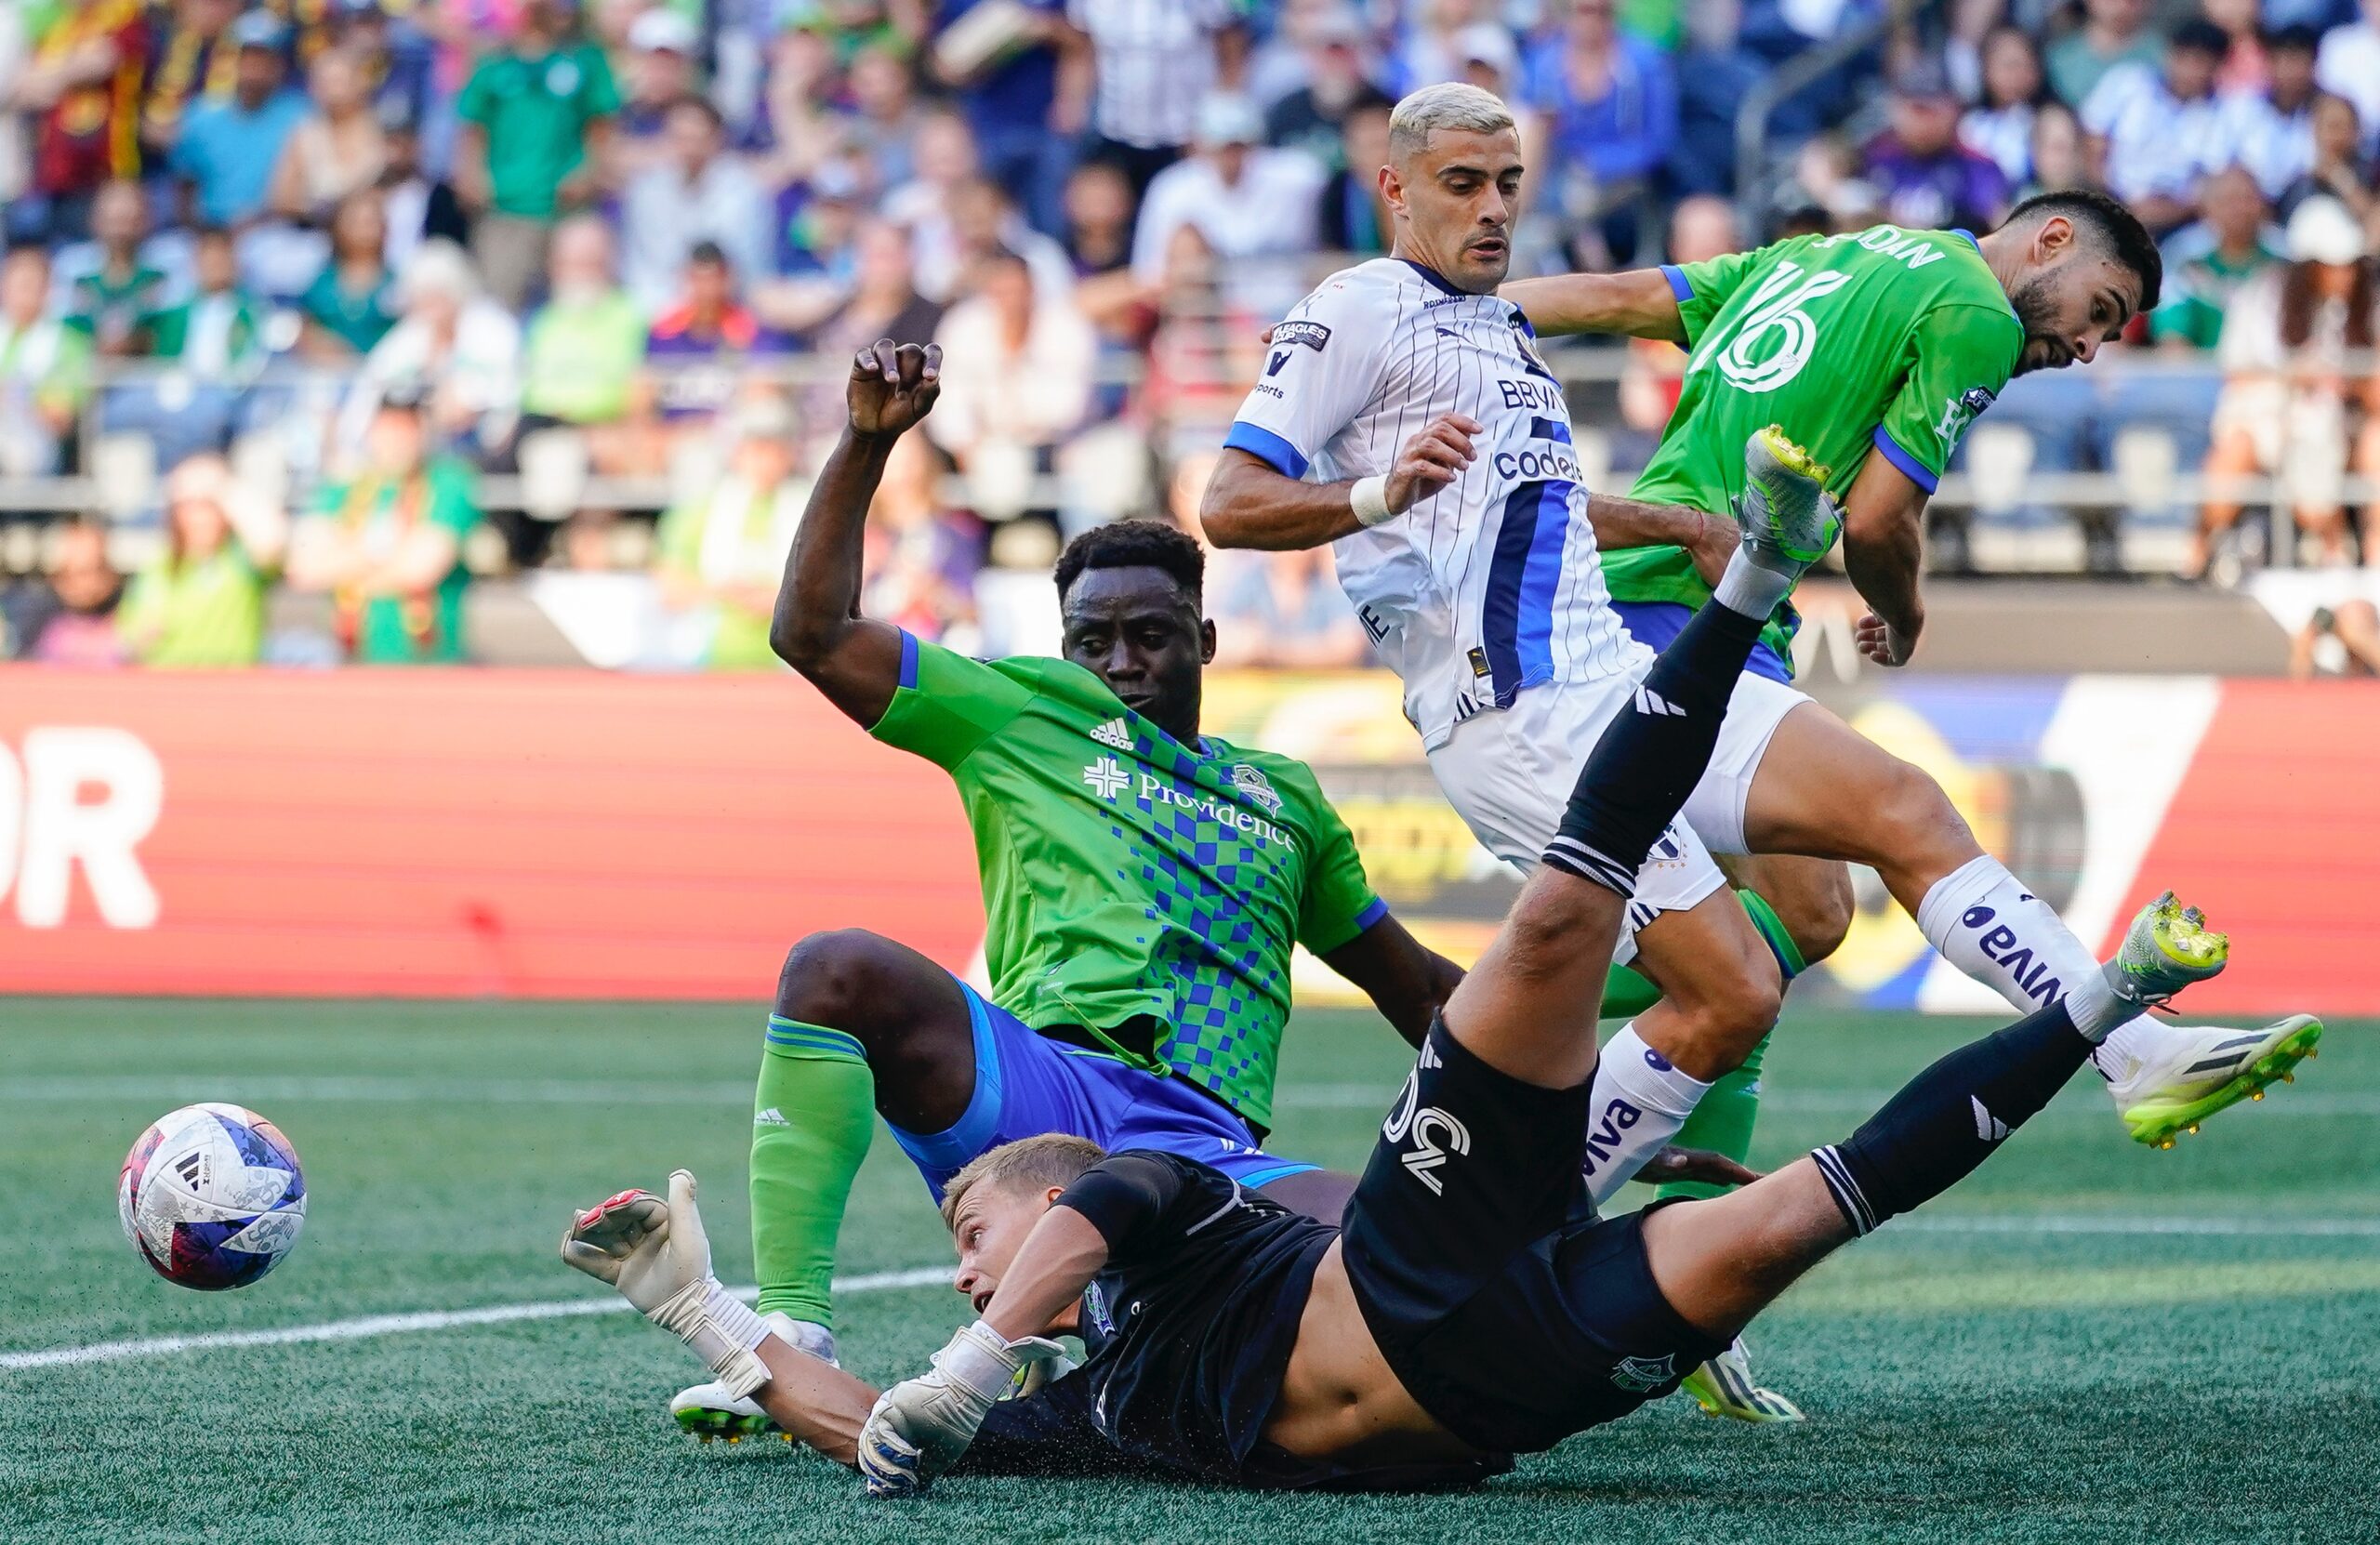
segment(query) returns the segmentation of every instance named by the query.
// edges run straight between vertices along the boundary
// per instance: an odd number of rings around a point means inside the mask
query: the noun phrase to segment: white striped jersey
[[[1476,460],[1450,485],[1381,525],[1342,538],[1333,548],[1341,582],[1383,659],[1405,681],[1405,710],[1432,749],[1474,713],[1508,707],[1521,691],[1552,681],[1593,679],[1644,667],[1650,654],[1631,640],[1610,606],[1585,505],[1563,390],[1538,355],[1528,321],[1512,302],[1460,291],[1427,267],[1383,258],[1343,271],[1322,283],[1276,330],[1263,373],[1225,441],[1290,476],[1326,482],[1387,473],[1403,442],[1438,415],[1461,412],[1487,427],[1474,442]]]

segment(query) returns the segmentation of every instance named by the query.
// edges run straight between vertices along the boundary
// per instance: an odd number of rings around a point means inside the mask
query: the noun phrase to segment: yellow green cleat
[[[1753,434],[1745,444],[1747,486],[1732,504],[1742,544],[1760,566],[1796,577],[1822,559],[1841,533],[1841,510],[1825,490],[1830,469],[1816,463],[1809,454],[1786,437],[1780,427],[1772,425]]]

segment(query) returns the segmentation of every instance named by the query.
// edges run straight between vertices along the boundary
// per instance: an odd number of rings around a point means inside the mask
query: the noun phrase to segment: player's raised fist
[[[894,345],[889,337],[857,352],[846,391],[851,429],[854,434],[890,437],[901,434],[926,416],[939,393],[940,346]]]
[[[1384,481],[1383,495],[1390,512],[1400,514],[1456,481],[1474,461],[1476,454],[1472,437],[1485,432],[1480,422],[1457,412],[1434,417],[1404,443]]]

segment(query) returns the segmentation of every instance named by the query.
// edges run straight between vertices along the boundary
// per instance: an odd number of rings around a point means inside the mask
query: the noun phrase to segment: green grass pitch
[[[1679,1397],[1567,1444],[1474,1494],[1428,1499],[1254,1497],[1169,1484],[951,1482],[922,1502],[868,1503],[848,1473],[777,1443],[698,1446],[675,1435],[662,1406],[697,1369],[671,1341],[621,1313],[419,1330],[339,1340],[167,1352],[81,1366],[0,1369],[0,1542],[165,1541],[1219,1540],[1908,1541],[2373,1541],[2380,1522],[2380,1040],[2367,1024],[2338,1024],[2300,1080],[2162,1155],[2125,1142],[2087,1075],[1958,1192],[1823,1267],[1754,1331],[1756,1367],[1814,1415],[1802,1429],[1757,1429],[1704,1419]],[[699,1174],[723,1278],[749,1280],[743,1168],[759,1010],[712,1007],[272,1004],[0,1000],[0,1154],[16,1239],[0,1257],[0,1352],[598,1296],[553,1254],[568,1209],[685,1164]],[[192,1294],[152,1277],[119,1235],[111,1193],[122,1154],[148,1120],[201,1097],[251,1103],[284,1128],[308,1165],[308,1233],[275,1275],[236,1294]],[[1770,1060],[1762,1163],[1844,1133],[1891,1088],[1978,1022],[1791,1012]],[[1306,1013],[1290,1034],[1278,1149],[1344,1166],[1358,1164],[1406,1059],[1369,1015]],[[852,1274],[945,1264],[947,1242],[897,1150],[879,1141],[842,1237]],[[931,1286],[853,1294],[839,1308],[846,1362],[879,1381],[914,1370],[963,1315],[952,1295]]]

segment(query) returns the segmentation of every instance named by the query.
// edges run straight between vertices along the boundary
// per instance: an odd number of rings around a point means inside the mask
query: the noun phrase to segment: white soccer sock
[[[1743,615],[1765,620],[1792,589],[1799,576],[1779,574],[1754,561],[1748,548],[1739,546],[1733,553],[1718,585],[1713,589],[1713,601]]]
[[[1677,1132],[1711,1086],[1678,1070],[1639,1037],[1632,1021],[1603,1046],[1593,1081],[1586,1144],[1585,1179],[1591,1197],[1600,1207],[1629,1180]]]
[[[2028,891],[1996,858],[1982,854],[1935,883],[1923,898],[1916,919],[1926,940],[1959,970],[1997,991],[2018,1010],[2030,1014],[2063,997],[2075,1025],[2089,1040],[2105,1041],[2115,1025],[2135,1019],[2114,996],[2096,959],[2048,905]]]

